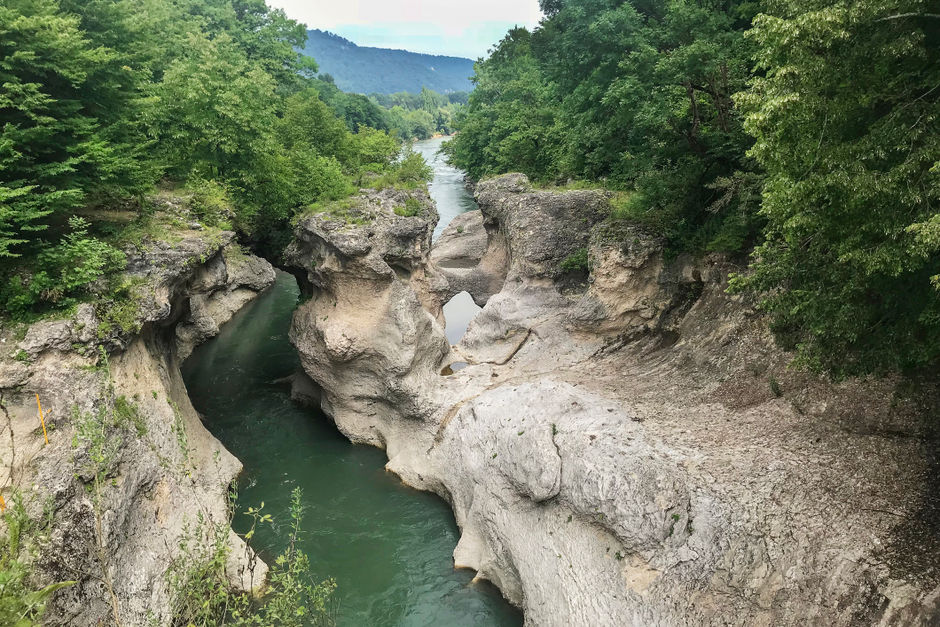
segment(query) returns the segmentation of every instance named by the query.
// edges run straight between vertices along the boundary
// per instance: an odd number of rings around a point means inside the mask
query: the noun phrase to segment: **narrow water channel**
[[[269,560],[286,546],[290,491],[300,486],[307,506],[302,543],[316,577],[336,579],[337,620],[339,626],[518,626],[523,618],[490,584],[471,583],[472,572],[453,569],[452,553],[459,536],[450,508],[439,497],[404,487],[395,476],[384,470],[384,451],[350,444],[321,412],[298,406],[290,400],[288,385],[273,383],[299,369],[299,360],[287,337],[291,315],[299,294],[294,278],[280,271],[275,285],[237,314],[216,337],[197,349],[183,366],[183,374],[192,402],[213,434],[245,464],[239,483],[238,512],[264,502],[264,511],[273,515],[276,524],[259,529],[251,544]],[[239,513],[232,523],[237,531],[246,532],[249,519]],[[438,201],[450,219],[464,209]]]
[[[438,137],[416,142],[414,147],[431,167],[434,173],[433,179],[429,185],[429,192],[437,207],[440,217],[433,234],[433,239],[437,239],[445,227],[459,214],[478,209],[476,201],[466,188],[464,180],[465,173],[449,164],[440,152],[441,146],[449,137]],[[480,310],[468,293],[463,292],[453,297],[444,307],[444,314],[446,321],[446,335],[450,344],[455,344],[462,338],[470,322]]]
[[[428,188],[432,197],[436,202],[440,218],[434,232],[435,240],[454,217],[464,212],[473,210],[478,208],[474,199],[467,191],[464,184],[464,172],[448,164],[443,155],[439,154],[440,147],[448,137],[438,137],[416,142],[414,146],[416,151],[420,153],[432,168],[435,175]]]
[[[310,557],[316,578],[332,577],[337,581],[338,624],[342,626],[521,625],[521,615],[507,604],[492,585],[471,583],[472,572],[453,569],[452,553],[459,536],[450,508],[437,496],[404,487],[395,476],[384,470],[385,456],[380,449],[350,444],[320,412],[298,406],[289,399],[289,387],[272,382],[293,373],[300,363],[287,337],[291,314],[297,302],[298,292],[293,276],[280,272],[276,284],[223,327],[219,336],[198,348],[183,366],[183,376],[194,405],[204,417],[208,429],[245,464],[239,483],[239,513],[264,501],[264,511],[273,515],[277,524],[258,530],[251,544],[269,559],[285,548],[290,492],[299,485],[307,505],[302,548]],[[247,517],[238,514],[233,524],[238,532],[247,531]]]

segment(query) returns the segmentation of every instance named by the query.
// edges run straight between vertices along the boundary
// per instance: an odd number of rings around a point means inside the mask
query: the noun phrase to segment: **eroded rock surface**
[[[406,201],[380,192],[362,200],[369,219],[350,222],[325,213],[311,215],[299,221],[297,237],[284,254],[312,296],[295,312],[290,337],[299,348],[303,368],[323,389],[322,404],[344,432],[354,440],[384,446],[391,436],[371,423],[392,413],[403,420],[422,420],[440,368],[439,364],[449,349],[437,317],[441,308],[427,287],[426,259],[437,214],[428,196],[416,193],[427,215],[423,216],[398,216],[393,209]]]
[[[34,323],[19,342],[8,332],[3,334],[4,353],[0,359],[0,415],[6,435],[0,438],[0,452],[6,477],[3,491],[9,504],[15,491],[21,494],[29,515],[37,520],[52,515],[48,542],[37,555],[37,573],[43,582],[78,581],[54,595],[43,620],[50,625],[95,625],[119,622],[125,625],[169,624],[170,602],[166,570],[175,559],[192,560],[194,556],[182,553],[180,538],[188,536],[192,547],[199,534],[228,529],[228,486],[241,470],[241,464],[207,431],[189,401],[178,365],[196,344],[216,334],[221,323],[275,279],[271,265],[238,249],[232,232],[183,231],[173,242],[149,241],[140,249],[128,249],[128,280],[135,292],[126,304],[100,300],[80,306],[72,318]],[[267,568],[231,530],[227,533],[232,552],[227,574],[235,585],[249,590],[262,586]],[[36,394],[42,402],[49,439],[47,446],[39,427]]]
[[[508,267],[508,250],[498,229],[486,230],[481,211],[472,211],[457,215],[443,231],[430,252],[430,267],[436,280],[431,283],[440,301],[447,302],[458,293],[466,291],[479,306],[483,306],[490,298],[501,290],[505,281]]]
[[[522,175],[509,175],[476,186],[481,213],[459,218],[429,251],[433,214],[421,225],[387,214],[368,224],[332,225],[313,217],[297,226],[293,263],[309,279],[311,299],[295,313],[291,334],[307,372],[322,388],[322,405],[349,438],[386,448],[390,468],[409,484],[436,492],[450,502],[462,532],[454,562],[497,584],[533,625],[782,625],[929,624],[940,617],[940,536],[929,512],[937,511],[935,450],[924,420],[931,406],[898,393],[891,381],[832,384],[786,368],[789,358],[775,347],[762,320],[745,301],[724,293],[731,264],[719,258],[665,260],[661,245],[641,232],[603,223],[607,201],[603,192],[534,192]],[[459,345],[448,349],[440,322],[441,302],[465,289],[483,306]],[[588,247],[592,273],[587,281],[563,270],[561,261]],[[448,376],[439,373],[456,360],[470,365]]]

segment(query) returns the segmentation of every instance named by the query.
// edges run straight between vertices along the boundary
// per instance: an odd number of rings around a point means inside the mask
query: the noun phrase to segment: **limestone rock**
[[[294,313],[290,336],[300,354],[304,370],[323,388],[323,404],[352,439],[385,447],[387,442],[370,424],[377,412],[390,412],[402,420],[421,417],[429,378],[436,377],[449,346],[435,317],[425,307],[441,311],[428,288],[424,265],[437,215],[426,195],[417,198],[427,204],[424,216],[398,216],[393,209],[405,199],[383,192],[370,194],[359,201],[366,217],[357,223],[348,223],[320,213],[301,220],[285,256],[313,296]]]
[[[508,251],[498,230],[486,231],[482,213],[477,210],[457,215],[443,231],[431,250],[429,266],[443,279],[437,284],[433,284],[441,302],[446,302],[459,292],[467,291],[479,306],[485,305],[489,298],[501,290],[506,277]]]
[[[101,580],[111,581],[123,625],[167,624],[170,599],[165,573],[171,561],[181,557],[180,540],[187,528],[196,530],[197,514],[208,524],[228,526],[227,488],[242,466],[206,429],[190,403],[179,372],[179,364],[195,344],[211,337],[231,314],[275,279],[269,263],[241,252],[233,242],[234,233],[211,236],[202,230],[198,236],[188,235],[176,243],[148,242],[144,250],[129,251],[129,276],[136,288],[134,331],[101,324],[110,304],[101,300],[80,305],[71,318],[33,323],[16,347],[18,360],[0,357],[0,398],[11,433],[0,442],[0,457],[10,473],[5,495],[9,503],[11,487],[25,495],[28,514],[39,518],[47,506],[54,517],[50,537],[36,564],[41,583],[77,579],[77,584],[55,593],[44,619],[49,625],[95,625],[112,623],[113,606]],[[108,416],[122,416],[103,433],[108,453],[99,506],[94,508],[89,488],[95,476],[88,445],[73,439],[81,424],[98,424]],[[231,559],[227,571],[234,585],[257,590],[264,582],[266,567],[230,530]],[[42,401],[49,438],[47,446],[38,427],[36,393]]]
[[[217,335],[221,326],[246,304],[275,281],[274,268],[266,260],[244,253],[234,246],[227,246],[200,270],[188,288],[192,295],[188,297],[188,314],[176,324],[177,348],[178,359],[183,360],[189,356],[195,346]]]
[[[454,562],[495,583],[532,625],[925,625],[940,621],[940,545],[929,512],[937,511],[935,450],[920,400],[900,401],[890,381],[830,383],[785,368],[789,358],[773,344],[764,322],[747,302],[725,292],[731,264],[719,258],[666,260],[658,242],[636,229],[602,223],[608,198],[601,192],[534,192],[523,175],[507,175],[476,186],[481,213],[461,215],[431,249],[428,222],[414,229],[387,214],[367,225],[329,225],[320,217],[300,222],[291,248],[296,272],[308,278],[310,298],[295,314],[291,331],[305,370],[322,389],[322,406],[351,439],[385,447],[391,469],[410,485],[436,492],[451,504],[461,532]],[[484,307],[450,355],[440,322],[440,305],[456,289],[468,289]],[[571,290],[560,262],[583,247],[589,249],[593,267],[589,282]],[[457,372],[440,369],[458,358],[470,364]]]
[[[607,193],[591,190],[576,190],[559,193],[547,191],[531,191],[528,179],[523,174],[513,174],[482,181],[476,186],[476,198],[486,222],[495,225],[506,240],[509,254],[508,281],[515,281],[525,279],[557,279],[564,273],[560,265],[565,258],[588,245],[592,228],[609,214],[609,202]]]

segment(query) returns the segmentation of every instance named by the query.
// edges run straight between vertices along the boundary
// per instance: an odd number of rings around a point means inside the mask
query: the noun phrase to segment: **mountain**
[[[469,79],[473,72],[473,61],[465,58],[433,55],[390,49],[358,46],[352,42],[335,34],[317,29],[307,31],[308,39],[303,52],[317,61],[321,74],[330,74],[339,88],[346,92],[371,93],[420,92],[423,86],[440,93],[471,90],[473,86]]]

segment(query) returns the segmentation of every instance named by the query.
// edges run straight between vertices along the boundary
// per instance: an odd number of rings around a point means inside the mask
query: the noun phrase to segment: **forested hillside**
[[[151,207],[143,198],[159,187],[190,194],[204,224],[239,229],[245,240],[273,256],[284,243],[293,214],[312,203],[345,197],[372,176],[387,184],[417,184],[426,175],[419,156],[395,163],[400,147],[397,139],[374,127],[383,124],[383,110],[363,96],[347,99],[333,87],[331,105],[320,97],[327,84],[313,79],[317,65],[297,52],[305,41],[305,28],[257,0],[95,0],[9,0],[0,5],[0,243],[0,306],[5,314],[23,318],[69,307],[94,290],[103,299],[111,289],[115,299],[124,287],[108,283],[124,265],[123,246],[150,228]]]
[[[749,268],[733,281],[733,288],[758,295],[782,344],[797,350],[802,364],[839,375],[935,368],[940,364],[940,39],[940,16],[929,0],[677,0],[541,0],[545,18],[533,33],[519,28],[508,33],[488,59],[476,64],[475,89],[458,121],[459,135],[448,146],[453,161],[476,177],[518,170],[545,184],[579,182],[618,190],[610,220],[642,225],[666,238],[673,251],[750,253]]]
[[[335,34],[319,30],[309,30],[303,53],[316,59],[322,72],[331,76],[339,88],[344,91],[365,94],[370,93],[391,94],[397,92],[419,93],[424,88],[446,94],[451,92],[468,91],[472,88],[469,78],[473,73],[473,61],[463,58],[423,54],[399,50],[360,46]]]

